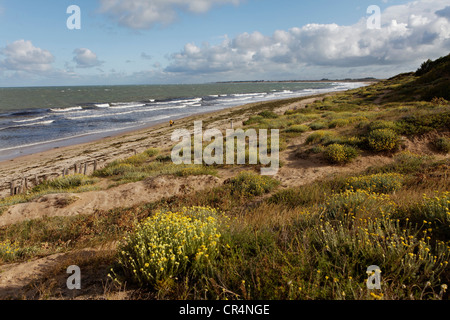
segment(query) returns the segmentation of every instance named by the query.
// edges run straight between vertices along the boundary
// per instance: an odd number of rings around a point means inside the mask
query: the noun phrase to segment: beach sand
[[[88,163],[86,174],[92,174],[96,160],[100,169],[108,163],[118,159],[125,158],[144,151],[149,148],[158,148],[162,152],[169,151],[174,144],[171,140],[171,135],[175,129],[185,129],[192,130],[194,121],[203,121],[203,129],[214,128],[224,130],[231,127],[231,119],[234,128],[241,127],[243,122],[253,115],[258,106],[269,102],[265,101],[230,108],[214,112],[192,115],[175,121],[174,127],[170,127],[168,122],[156,125],[143,129],[112,136],[91,142],[53,149],[0,162],[0,198],[10,195],[10,184],[13,180],[18,186],[23,178],[27,178],[28,189],[36,185],[36,176],[39,183],[46,179],[51,179],[60,176],[65,169],[69,169],[69,173],[74,173],[74,165]],[[278,100],[281,106],[274,111],[280,114],[291,108],[298,108],[335,93],[329,93],[320,95],[301,97],[299,101],[286,105],[285,100]]]

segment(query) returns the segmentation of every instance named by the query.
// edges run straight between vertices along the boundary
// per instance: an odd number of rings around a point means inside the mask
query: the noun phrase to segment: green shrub
[[[356,190],[360,189],[365,190],[370,192],[383,193],[390,193],[398,190],[402,187],[404,179],[403,175],[396,173],[382,173],[365,176],[353,177],[348,179],[346,183],[347,187]]]
[[[330,128],[344,127],[350,124],[350,121],[347,119],[336,119],[329,122],[328,126]]]
[[[324,155],[325,159],[332,163],[337,164],[342,164],[351,162],[354,159],[358,156],[358,152],[354,147],[338,144],[332,144],[328,146],[327,146],[324,152]]]
[[[261,112],[257,115],[259,116],[266,119],[275,119],[279,117],[277,114],[271,111],[264,111],[262,112]]]
[[[240,173],[235,177],[230,180],[232,194],[236,194],[244,196],[259,196],[269,192],[275,188],[279,183],[278,181],[268,176],[259,175],[250,171],[245,171]]]
[[[156,157],[155,160],[159,162],[168,162],[172,161],[172,159],[170,155],[160,155]]]
[[[293,125],[286,129],[286,132],[291,133],[303,133],[308,131],[311,129],[306,125]]]
[[[79,174],[72,174],[74,175],[69,175],[62,177],[57,178],[53,180],[47,181],[39,185],[32,189],[32,192],[41,192],[45,190],[51,189],[56,190],[68,190],[76,188],[83,186],[95,184],[96,180],[87,176]]]
[[[369,130],[372,131],[379,129],[390,129],[395,131],[397,127],[397,124],[394,122],[392,121],[378,120],[371,122],[368,126]]]
[[[243,126],[244,125],[248,126],[246,125],[256,124],[260,123],[264,118],[261,116],[251,116],[249,119],[243,122]]]
[[[399,137],[397,133],[391,129],[377,129],[370,132],[367,138],[368,146],[373,150],[378,152],[385,151],[392,151],[398,148],[399,142]]]
[[[144,152],[148,157],[152,157],[158,155],[159,151],[157,148],[151,148],[149,149],[148,149],[145,151]]]
[[[137,154],[126,159],[121,161],[122,163],[129,164],[136,167],[142,166],[148,160],[149,156],[145,152],[143,153]]]
[[[358,218],[371,217],[377,217],[388,216],[395,213],[396,207],[395,203],[390,198],[388,195],[374,193],[363,190],[347,190],[343,192],[335,194],[329,197],[322,206],[322,209],[326,217],[330,219],[336,219],[343,220],[354,217]]]
[[[118,247],[118,262],[122,269],[125,276],[142,285],[154,286],[163,281],[170,280],[174,281],[176,277],[199,276],[207,274],[212,262],[216,259],[221,235],[219,231],[219,215],[215,209],[199,207],[184,208],[178,212],[158,212],[137,226],[136,230],[125,239]]]
[[[132,165],[127,163],[123,163],[119,161],[113,161],[113,162],[109,164],[105,167],[95,172],[94,175],[101,177],[107,177],[121,175],[132,172],[134,172],[138,169],[136,167]]]
[[[324,139],[336,136],[336,134],[334,131],[321,130],[317,131],[308,136],[309,137],[305,140],[307,144],[318,143],[322,142]]]
[[[176,172],[176,175],[184,177],[186,176],[207,175],[213,175],[213,176],[217,175],[217,170],[213,168],[207,166],[199,165],[190,165],[184,168],[183,168]]]
[[[450,192],[444,192],[437,194],[433,197],[431,197],[424,195],[422,202],[416,209],[416,214],[419,214],[421,219],[428,221],[438,221],[439,223],[450,227]]]
[[[324,129],[328,127],[326,123],[321,121],[316,121],[311,123],[310,122],[309,127],[313,130],[319,130]]]
[[[450,112],[446,111],[448,112],[444,112],[433,114],[416,114],[405,117],[397,122],[399,133],[407,135],[412,135],[423,134],[431,131],[437,129],[450,129]]]
[[[449,153],[450,151],[450,139],[446,137],[440,137],[435,140],[434,143],[435,146],[438,151],[444,153]]]

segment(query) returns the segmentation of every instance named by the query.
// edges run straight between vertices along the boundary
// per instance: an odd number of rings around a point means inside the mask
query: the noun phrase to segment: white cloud
[[[76,63],[76,67],[79,68],[88,68],[97,67],[103,64],[103,62],[98,60],[98,58],[96,54],[89,49],[85,48],[79,48],[74,50],[75,57],[73,59]]]
[[[51,65],[55,60],[53,55],[48,51],[34,46],[31,41],[22,40],[18,40],[1,49],[0,52],[6,58],[0,62],[2,69],[22,72],[39,73],[48,71],[52,69]]]
[[[221,44],[212,46],[207,43],[199,47],[192,43],[186,44],[182,51],[171,55],[171,61],[165,71],[181,75],[209,75],[220,72],[223,77],[227,72],[237,79],[241,76],[259,76],[279,74],[302,74],[305,70],[313,68],[340,68],[342,74],[343,69],[372,66],[373,69],[384,66],[392,66],[392,72],[396,72],[399,68],[414,64],[425,59],[438,57],[450,53],[450,20],[443,17],[447,12],[448,0],[421,0],[402,5],[388,7],[382,14],[382,30],[367,29],[366,17],[354,25],[344,26],[333,24],[310,24],[285,30],[277,30],[269,37],[258,32],[241,34],[232,39],[225,39]]]
[[[146,0],[100,0],[101,4],[100,11],[107,14],[121,25],[135,29],[147,29],[152,27],[156,24],[161,24],[165,25],[173,22],[177,17],[177,11],[181,10],[193,13],[204,13],[208,11],[215,5],[232,4],[238,5],[241,0],[154,0],[150,1]]]

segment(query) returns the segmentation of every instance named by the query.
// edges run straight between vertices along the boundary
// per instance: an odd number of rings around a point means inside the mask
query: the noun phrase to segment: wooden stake
[[[94,172],[97,171],[98,162],[96,159],[94,162]]]
[[[84,176],[85,174],[86,176],[87,172],[88,163],[85,163],[84,170]]]
[[[10,184],[10,195],[13,196],[15,195],[15,181],[11,181]]]

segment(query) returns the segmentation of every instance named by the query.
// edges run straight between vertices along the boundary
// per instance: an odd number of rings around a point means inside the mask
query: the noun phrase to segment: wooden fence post
[[[84,175],[88,174],[87,173],[87,170],[88,164],[86,161],[84,168]]]
[[[94,162],[94,172],[97,171],[98,162],[96,159]]]
[[[13,196],[15,195],[15,181],[11,181],[10,184],[10,195]]]

